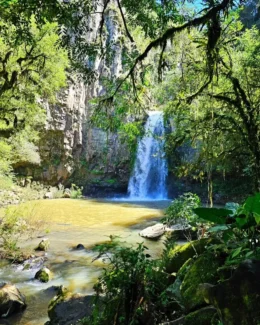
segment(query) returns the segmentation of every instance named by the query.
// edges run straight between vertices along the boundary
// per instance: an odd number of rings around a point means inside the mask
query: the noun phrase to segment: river
[[[91,248],[96,244],[107,240],[110,235],[120,236],[121,240],[133,245],[144,241],[149,248],[151,255],[155,258],[159,256],[163,247],[163,239],[156,241],[145,240],[139,236],[140,230],[154,223],[163,215],[163,209],[169,205],[169,201],[133,202],[100,200],[102,201],[83,199],[79,200],[67,199],[57,199],[55,200],[45,200],[28,202],[22,205],[22,209],[27,212],[30,219],[41,221],[41,232],[38,236],[23,243],[24,249],[33,249],[40,241],[43,235],[49,239],[50,247],[45,265],[53,271],[55,277],[49,282],[45,284],[33,279],[37,269],[27,270],[8,265],[3,261],[0,270],[0,276],[1,282],[12,282],[27,296],[28,308],[21,314],[8,319],[11,325],[42,325],[48,320],[47,309],[49,301],[56,294],[50,287],[61,285],[68,287],[71,291],[87,294],[93,292],[93,286],[104,265],[100,260],[92,262],[95,255]],[[81,251],[77,251],[73,249],[79,242],[87,248]]]

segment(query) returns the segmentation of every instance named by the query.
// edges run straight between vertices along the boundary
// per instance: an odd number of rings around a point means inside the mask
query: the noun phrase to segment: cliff
[[[90,121],[93,110],[90,100],[105,93],[106,89],[101,78],[117,78],[122,72],[122,48],[121,41],[123,28],[118,17],[117,11],[112,6],[105,11],[104,27],[106,40],[110,44],[113,51],[112,61],[108,63],[97,58],[93,64],[97,73],[95,80],[83,81],[82,75],[76,75],[68,76],[68,88],[58,93],[58,102],[54,105],[44,104],[47,115],[47,120],[45,128],[41,133],[39,148],[41,163],[39,167],[25,166],[19,167],[19,173],[33,178],[46,184],[55,185],[61,183],[68,185],[75,182],[88,190],[98,187],[120,188],[120,191],[125,191],[128,182],[130,170],[130,154],[126,145],[121,143],[118,134],[104,131],[93,126]],[[101,15],[95,15],[86,21],[89,31],[85,37],[91,42],[97,35],[100,24]]]

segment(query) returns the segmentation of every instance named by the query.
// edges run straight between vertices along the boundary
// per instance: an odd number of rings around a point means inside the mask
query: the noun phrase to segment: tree
[[[216,46],[218,57],[212,78],[208,75],[204,48],[206,41],[202,33],[194,33],[190,36],[183,36],[177,58],[174,64],[175,71],[173,76],[165,79],[166,101],[169,100],[167,114],[176,116],[176,130],[174,139],[179,145],[188,139],[199,148],[197,155],[197,161],[207,174],[211,175],[214,169],[229,170],[233,164],[237,168],[251,173],[255,181],[254,189],[259,190],[260,186],[260,155],[259,138],[260,134],[259,123],[259,75],[260,58],[259,54],[260,38],[259,31],[255,28],[250,30],[242,31],[242,25],[238,22],[227,21],[225,30]],[[169,99],[170,94],[174,100]]]
[[[58,45],[59,37],[57,33],[57,24],[53,23],[44,24],[41,29],[37,28],[34,17],[31,17],[30,31],[32,38],[29,46],[26,41],[17,43],[15,36],[17,30],[14,25],[7,25],[1,22],[0,26],[5,29],[5,34],[0,37],[0,134],[2,138],[0,146],[7,154],[8,150],[3,148],[11,147],[12,157],[10,160],[5,153],[4,158],[5,162],[9,167],[0,168],[0,174],[8,174],[11,164],[21,161],[25,161],[33,163],[39,163],[39,157],[35,143],[37,143],[39,130],[44,124],[46,117],[46,112],[44,109],[44,103],[53,104],[56,99],[56,94],[60,88],[66,85],[66,73],[65,71],[69,64],[67,52]]]
[[[17,1],[13,0],[1,0],[0,5],[2,10],[0,16],[5,21],[10,21],[15,22],[17,28],[16,39],[30,39],[30,34],[28,26],[28,18],[35,13],[37,24],[41,25],[45,20],[58,22],[65,42],[70,47],[71,53],[71,58],[77,61],[77,67],[89,72],[92,70],[90,65],[86,63],[85,56],[94,57],[99,56],[105,59],[109,56],[110,45],[103,41],[105,35],[104,22],[106,12],[111,4],[116,7],[122,19],[126,35],[130,43],[134,45],[131,59],[127,61],[125,77],[118,81],[111,90],[110,100],[113,98],[126,79],[130,77],[135,81],[137,68],[142,66],[142,63],[150,52],[154,49],[161,48],[161,52],[158,69],[160,75],[163,65],[163,56],[168,40],[172,40],[176,34],[184,30],[194,27],[205,27],[207,35],[207,55],[209,74],[212,75],[213,62],[215,59],[215,46],[221,34],[222,29],[221,18],[226,15],[235,7],[240,5],[240,1],[228,0],[217,1],[205,0],[200,11],[190,16],[186,11],[181,10],[182,5],[188,4],[188,1],[152,0],[142,0],[137,2],[136,0],[105,0],[100,3],[88,0],[53,1],[49,0],[41,2],[34,0],[21,0]],[[146,37],[152,39],[142,52],[136,51],[134,46],[135,40],[130,31],[130,27],[136,27],[140,27]],[[99,24],[98,33],[94,39],[86,39],[84,36],[88,30],[88,26],[93,16],[99,16]],[[73,42],[71,42],[71,34],[73,34]]]

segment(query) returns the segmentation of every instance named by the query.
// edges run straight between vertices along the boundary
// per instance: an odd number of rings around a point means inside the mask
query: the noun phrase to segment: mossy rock
[[[48,239],[46,238],[44,239],[43,239],[35,249],[37,251],[47,251],[49,249],[50,243]]]
[[[212,325],[212,321],[217,311],[214,307],[209,306],[204,308],[203,308],[189,314],[188,314],[185,318],[184,324],[187,325]]]
[[[200,285],[198,290],[201,296],[203,296],[206,302],[213,305],[218,311],[218,313],[221,317],[222,323],[226,325],[260,325],[260,319],[260,260],[247,260],[241,263],[231,278],[215,285],[213,285],[206,283]]]
[[[48,268],[44,267],[38,271],[35,275],[35,279],[39,280],[40,282],[47,283],[50,279],[51,281],[52,275],[52,274],[50,270]]]
[[[93,302],[93,296],[84,296],[80,294],[74,294],[70,292],[65,288],[61,286],[57,294],[51,301],[48,308],[48,315],[50,319],[48,325],[58,325],[56,324],[62,325],[81,324],[81,319],[90,315],[92,311],[93,305],[92,300]]]
[[[175,299],[179,306],[180,308],[182,305],[182,301],[181,290],[180,290],[182,282],[185,276],[185,275],[194,262],[195,261],[191,258],[189,259],[188,259],[180,269],[176,276],[176,279],[174,283],[169,286],[166,290],[167,296],[172,298]]]
[[[198,289],[199,285],[203,283],[207,283],[216,284],[219,279],[218,268],[223,265],[224,261],[223,257],[216,256],[210,252],[205,252],[204,254],[198,257],[192,265],[187,271],[183,279],[180,289],[181,296],[182,298],[182,302],[187,312],[205,305],[205,301],[201,293]]]
[[[168,273],[178,272],[179,270],[186,261],[196,255],[199,255],[203,253],[208,245],[214,243],[214,239],[204,238],[203,239],[192,241],[182,245],[175,246],[174,248],[169,250],[165,259],[165,268]]]

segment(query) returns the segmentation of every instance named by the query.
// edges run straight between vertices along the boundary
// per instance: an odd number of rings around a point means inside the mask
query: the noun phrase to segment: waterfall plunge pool
[[[160,255],[163,247],[163,240],[155,241],[149,241],[139,236],[140,230],[152,224],[162,216],[164,208],[169,205],[169,201],[127,201],[91,200],[56,199],[52,200],[33,201],[22,204],[22,207],[27,208],[34,213],[32,217],[45,223],[50,232],[46,236],[50,241],[50,247],[45,265],[53,271],[54,277],[50,282],[43,284],[33,278],[38,269],[24,270],[16,266],[8,265],[3,261],[0,270],[0,276],[1,282],[12,282],[26,295],[28,306],[24,313],[6,319],[12,325],[42,325],[48,320],[47,309],[50,299],[56,294],[49,287],[62,285],[68,287],[71,291],[86,294],[93,292],[93,285],[101,271],[103,266],[101,261],[92,262],[95,255],[91,250],[91,246],[106,240],[111,235],[119,235],[123,241],[132,244],[143,242],[149,247],[150,253],[155,258]],[[26,248],[35,248],[41,239],[35,238],[22,244]],[[71,249],[81,242],[87,250],[77,251]],[[0,209],[0,218],[4,211]]]

